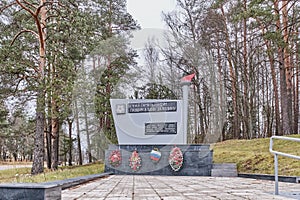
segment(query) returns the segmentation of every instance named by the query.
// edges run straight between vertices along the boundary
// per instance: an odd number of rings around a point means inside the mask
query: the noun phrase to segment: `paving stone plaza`
[[[94,181],[71,188],[62,191],[62,200],[90,200],[95,199],[99,200],[103,199],[108,200],[128,200],[132,199],[139,200],[147,199],[152,200],[177,200],[191,199],[220,200],[236,200],[249,199],[253,200],[290,199],[300,199],[300,183],[293,183],[279,182],[279,195],[274,195],[274,181],[260,180],[236,177],[217,177],[195,176],[156,176],[134,175],[111,175]]]

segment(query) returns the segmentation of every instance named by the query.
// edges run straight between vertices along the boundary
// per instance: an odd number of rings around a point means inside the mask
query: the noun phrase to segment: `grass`
[[[274,174],[274,156],[269,151],[269,138],[264,139],[242,140],[229,140],[212,145],[213,153],[213,159],[214,163],[237,163],[238,173]],[[104,164],[98,163],[94,163],[89,165],[79,166],[60,167],[58,171],[51,171],[46,168],[44,173],[34,176],[30,175],[30,168],[17,168],[6,170],[0,170],[0,183],[9,182],[9,183],[24,182],[30,182],[35,183],[66,179],[81,176],[100,173],[104,172]],[[279,156],[279,175],[294,176],[300,176],[300,160],[293,159]],[[274,140],[274,150],[278,150],[282,152],[289,153],[300,156],[300,143],[290,141]],[[291,135],[294,137],[300,138],[300,135]],[[6,163],[0,163],[1,164],[8,164]]]
[[[230,140],[214,144],[213,149],[214,158],[213,159],[215,163],[237,163],[238,173],[247,173],[270,174],[274,174],[274,156],[269,151],[269,145],[270,139],[266,138],[264,139],[242,140]],[[300,176],[300,160],[279,156],[278,163],[279,171],[279,175],[294,176]],[[273,149],[282,152],[300,156],[300,143],[298,142],[287,141],[279,140],[275,140],[273,145]],[[300,135],[290,135],[293,137],[300,138]]]
[[[5,170],[0,170],[0,182],[3,183],[34,183],[47,182],[57,180],[61,180],[71,178],[88,175],[93,174],[102,173],[104,170],[104,164],[96,163],[92,163],[94,164],[90,164],[82,166],[67,166],[61,167],[56,171],[52,171],[47,169],[46,168],[44,173],[32,176],[30,173],[31,169],[29,168],[17,168]]]

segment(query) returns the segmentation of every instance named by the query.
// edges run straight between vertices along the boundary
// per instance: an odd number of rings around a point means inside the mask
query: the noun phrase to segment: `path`
[[[259,180],[244,178],[214,177],[192,176],[151,176],[117,175],[114,175],[62,191],[62,200],[86,200],[91,199],[104,200],[113,200],[117,199],[124,200],[139,200],[143,199],[160,200],[182,200],[186,199],[225,200],[239,200],[246,199],[257,200],[286,199],[300,199],[300,184],[279,182],[279,191],[280,195],[274,195],[274,181]]]

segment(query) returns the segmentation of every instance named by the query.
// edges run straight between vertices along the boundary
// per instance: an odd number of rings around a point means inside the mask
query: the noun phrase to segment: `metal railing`
[[[275,183],[275,195],[278,195],[279,191],[278,190],[278,155],[279,155],[283,156],[300,160],[300,156],[298,156],[290,154],[277,151],[273,150],[273,139],[285,140],[297,142],[300,142],[300,140],[299,138],[295,138],[279,136],[272,136],[270,139],[270,147],[269,149],[272,154],[274,154],[274,165]]]

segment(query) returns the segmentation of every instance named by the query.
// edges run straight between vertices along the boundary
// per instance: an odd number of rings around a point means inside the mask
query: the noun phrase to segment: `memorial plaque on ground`
[[[152,100],[130,99],[111,99],[111,106],[117,134],[119,144],[184,144],[185,135],[183,131],[182,108],[182,100]]]

